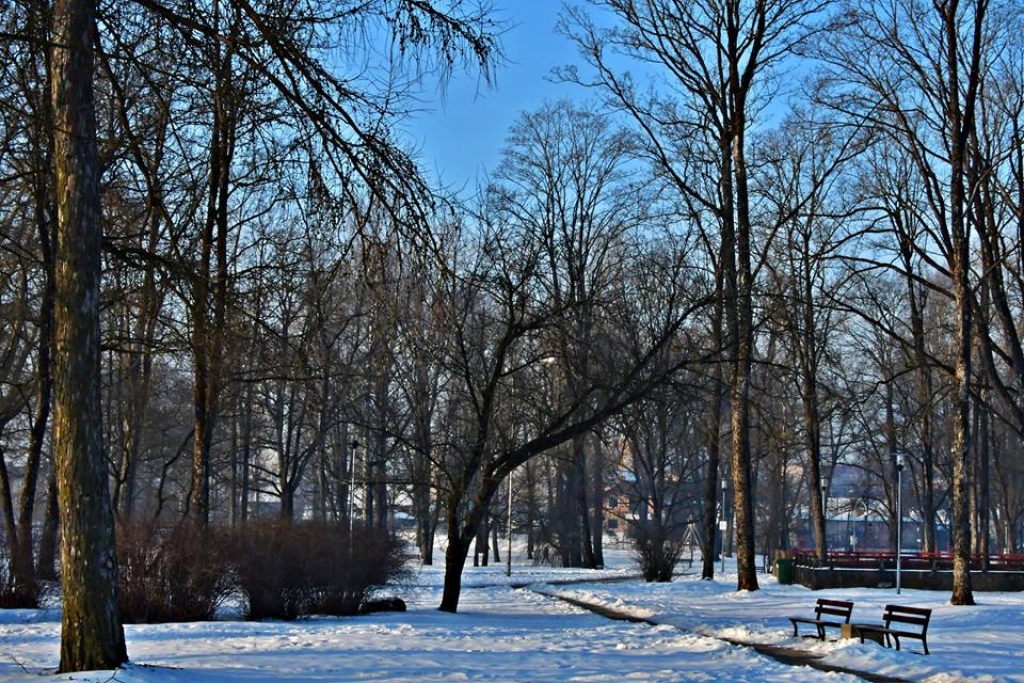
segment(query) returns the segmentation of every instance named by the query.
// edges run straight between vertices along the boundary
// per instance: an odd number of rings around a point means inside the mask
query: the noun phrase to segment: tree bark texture
[[[444,579],[442,600],[438,611],[456,613],[461,595],[461,588],[462,576],[471,543],[468,538],[460,537],[458,530],[453,534],[449,534],[449,542],[446,552],[446,567]]]
[[[99,159],[97,155],[92,46],[96,30],[94,3],[89,0],[59,0],[54,4],[51,96],[54,117],[57,220],[54,327],[54,439],[59,507],[63,532],[61,542],[61,575],[64,588],[60,672],[113,669],[128,660],[117,604],[117,566],[102,431],[99,304],[102,236]]]
[[[959,52],[962,37],[960,33],[959,0],[954,0],[942,8],[946,34],[948,91],[947,116],[951,135],[950,146],[950,218],[952,238],[951,268],[955,293],[957,323],[956,328],[957,355],[955,372],[956,394],[955,423],[953,427],[951,537],[953,557],[953,587],[951,602],[956,605],[974,605],[970,571],[970,542],[968,476],[971,446],[970,413],[971,401],[973,296],[970,279],[971,248],[966,210],[969,201],[965,185],[967,141],[974,124],[974,114],[980,79],[978,71],[979,63],[980,37],[975,35],[965,93],[961,90]],[[976,31],[981,31],[985,4],[984,0],[977,5],[974,21]]]

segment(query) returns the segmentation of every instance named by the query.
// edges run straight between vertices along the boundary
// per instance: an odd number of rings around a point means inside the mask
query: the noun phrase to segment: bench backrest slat
[[[894,622],[912,625],[920,627],[923,635],[926,631],[930,620],[931,609],[926,608],[908,607],[897,605],[886,605],[885,611],[883,617],[887,628]]]
[[[815,606],[816,617],[820,619],[824,615],[835,616],[844,618],[844,621],[848,623],[852,613],[853,603],[849,601],[834,600],[826,599],[818,599]]]

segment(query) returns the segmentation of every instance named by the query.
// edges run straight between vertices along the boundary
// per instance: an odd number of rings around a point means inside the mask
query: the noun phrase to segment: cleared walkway
[[[794,666],[807,666],[820,671],[846,674],[855,676],[871,683],[914,683],[907,679],[881,675],[871,672],[852,669],[826,663],[822,655],[795,648],[766,644],[754,643],[716,636],[701,634],[738,646],[750,648],[783,664]],[[540,595],[565,602],[612,620],[646,624],[652,626],[662,626],[666,625],[645,617],[641,617],[600,605],[544,591],[529,585],[523,585],[516,588],[524,588]]]

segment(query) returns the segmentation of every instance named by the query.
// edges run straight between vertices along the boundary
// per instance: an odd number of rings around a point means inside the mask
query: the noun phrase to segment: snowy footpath
[[[59,657],[59,613],[55,610],[0,610],[0,683],[54,681],[145,683],[204,683],[358,681],[548,681],[567,682],[690,681],[859,681],[862,677],[784,663],[737,642],[797,649],[828,666],[906,681],[1024,681],[1024,593],[976,593],[977,607],[952,607],[946,593],[911,590],[853,589],[813,592],[800,586],[779,586],[771,576],[760,575],[761,591],[736,592],[734,571],[715,581],[702,581],[688,572],[669,584],[649,584],[624,578],[636,571],[623,560],[618,568],[597,572],[516,567],[510,580],[499,567],[467,569],[460,611],[455,615],[438,612],[443,571],[439,568],[418,569],[410,583],[393,590],[409,604],[409,611],[354,618],[319,618],[294,622],[246,622],[231,618],[209,623],[125,626],[131,664],[119,670],[58,676],[53,673]],[[908,641],[902,653],[854,640],[819,641],[793,637],[787,615],[810,614],[818,596],[854,600],[854,621],[877,622],[886,602],[922,606],[934,609],[928,638],[931,656],[920,655],[919,641]],[[559,596],[646,620],[639,623],[611,620],[560,600]]]

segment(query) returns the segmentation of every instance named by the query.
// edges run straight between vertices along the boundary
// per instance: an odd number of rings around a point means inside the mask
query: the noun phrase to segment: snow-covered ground
[[[253,623],[229,619],[211,623],[126,626],[131,665],[120,670],[53,676],[59,654],[59,613],[55,610],[0,610],[0,683],[54,681],[145,683],[201,683],[359,681],[682,681],[856,681],[858,677],[785,664],[720,638],[797,648],[821,655],[827,664],[915,681],[1024,681],[1024,593],[976,593],[977,607],[951,607],[945,592],[850,589],[813,592],[800,586],[779,586],[771,576],[760,575],[761,591],[736,592],[734,569],[715,581],[700,581],[697,568],[668,584],[645,584],[637,580],[598,582],[593,579],[629,575],[635,571],[625,554],[615,557],[612,568],[599,573],[514,566],[512,579],[505,578],[502,567],[467,569],[459,615],[438,613],[442,568],[420,568],[409,585],[394,589],[409,605],[408,611],[355,618]],[[929,636],[930,656],[921,655],[918,641],[907,641],[903,653],[854,640],[819,641],[792,638],[787,614],[810,614],[817,596],[854,599],[854,621],[877,621],[886,602],[933,607]],[[598,604],[652,620],[656,625],[612,621],[567,604],[553,594]],[[533,584],[527,589],[512,589],[509,582]],[[578,578],[589,583],[560,583]]]

